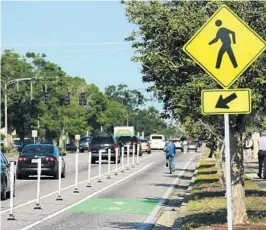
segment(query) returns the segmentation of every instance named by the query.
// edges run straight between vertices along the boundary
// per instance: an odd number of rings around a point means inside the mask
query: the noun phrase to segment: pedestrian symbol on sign
[[[231,46],[231,41],[230,34],[232,35],[232,39],[234,44],[236,44],[235,33],[235,32],[223,27],[219,29],[216,35],[216,38],[209,42],[209,45],[211,45],[215,43],[220,39],[222,43],[222,45],[219,51],[216,64],[216,69],[220,69],[221,63],[224,55],[227,51],[227,53],[233,65],[236,69],[238,65],[237,64],[232,47]],[[222,21],[217,19],[215,23],[217,27],[220,27],[222,25]]]

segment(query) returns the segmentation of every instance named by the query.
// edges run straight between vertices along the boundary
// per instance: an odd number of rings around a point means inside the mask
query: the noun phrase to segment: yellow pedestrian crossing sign
[[[184,47],[184,51],[208,73],[213,78],[224,88],[229,88],[237,79],[256,59],[265,49],[266,45],[265,41],[261,38],[233,12],[226,6],[222,5],[212,16],[199,30],[186,44]]]
[[[251,93],[250,89],[218,89],[215,89],[211,90],[203,90],[201,94],[202,108],[202,113],[206,115],[225,114],[249,114],[251,111]]]

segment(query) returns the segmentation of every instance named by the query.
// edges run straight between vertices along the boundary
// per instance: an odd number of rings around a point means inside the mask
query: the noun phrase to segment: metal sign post
[[[229,119],[229,115],[227,114],[224,115],[225,131],[225,155],[226,173],[226,187],[227,205],[227,216],[228,226],[228,230],[232,230],[233,228],[233,224],[232,226],[233,221],[232,212],[232,196],[231,177],[231,166],[230,147],[230,138]]]

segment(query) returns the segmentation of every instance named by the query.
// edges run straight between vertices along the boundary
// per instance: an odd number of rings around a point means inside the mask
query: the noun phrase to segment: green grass
[[[196,229],[202,226],[207,226],[213,224],[222,224],[226,223],[226,200],[224,188],[219,181],[219,176],[215,167],[216,161],[210,161],[207,159],[202,158],[198,168],[198,174],[196,175],[192,191],[191,192],[185,213],[183,213],[184,216],[182,225],[180,229],[184,230],[189,229]],[[266,203],[265,192],[261,191],[257,184],[249,179],[245,178],[245,186],[246,196],[245,201],[248,214],[251,223],[266,223]]]

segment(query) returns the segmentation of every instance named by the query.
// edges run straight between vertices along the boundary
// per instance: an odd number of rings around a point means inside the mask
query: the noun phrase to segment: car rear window
[[[188,144],[194,145],[198,143],[195,141],[193,141]]]
[[[149,142],[145,139],[140,139],[140,142],[142,143],[146,143]]]
[[[98,136],[97,137],[93,137],[91,143],[92,144],[113,144],[114,142],[113,138],[112,137],[108,137]]]
[[[90,140],[90,138],[86,137],[88,138],[81,138],[80,142],[86,142]]]
[[[163,136],[152,136],[151,139],[159,139],[157,140],[162,139],[163,139]]]
[[[38,145],[34,146],[25,146],[22,152],[22,155],[46,155],[53,154],[54,152],[54,147],[52,146],[47,146]]]
[[[126,142],[130,142],[132,138],[131,136],[122,136],[118,138],[118,140],[124,143]]]

